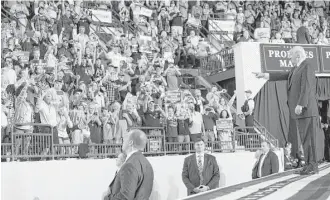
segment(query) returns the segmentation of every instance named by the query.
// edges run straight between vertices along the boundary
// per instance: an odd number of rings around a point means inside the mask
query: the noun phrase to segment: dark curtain
[[[289,111],[287,103],[287,81],[277,81],[275,82],[267,82],[264,86],[256,96],[255,99],[255,119],[260,122],[264,126],[265,126],[272,135],[279,140],[279,145],[284,146],[286,141],[287,141],[289,129],[289,122],[290,118]]]
[[[272,82],[267,82],[257,95],[256,94],[255,101],[255,119],[261,123],[275,138],[279,140],[280,147],[284,146],[286,142],[291,142],[293,146],[292,147],[292,154],[295,155],[298,149],[297,143],[298,137],[295,120],[291,119],[287,103],[287,81],[276,81]],[[330,100],[330,78],[317,78],[317,100]],[[316,145],[318,161],[323,158],[324,138],[324,134],[320,127],[319,127],[316,134]]]
[[[217,83],[223,88],[226,89],[228,94],[231,96],[234,94],[234,89],[235,91],[236,85],[235,78],[229,78],[231,79],[224,80],[220,82]]]

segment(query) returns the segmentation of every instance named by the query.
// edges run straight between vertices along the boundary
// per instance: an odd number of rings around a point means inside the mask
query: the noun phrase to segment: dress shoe
[[[307,171],[302,170],[302,172],[301,170],[299,174],[302,175],[312,175],[318,173],[316,171],[312,170],[305,170]]]

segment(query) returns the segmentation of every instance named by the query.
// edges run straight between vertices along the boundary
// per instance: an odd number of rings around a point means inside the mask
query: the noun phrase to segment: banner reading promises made
[[[260,55],[261,61],[262,71],[266,73],[286,71],[289,71],[293,66],[290,60],[291,56],[289,54],[290,49],[296,46],[301,46],[305,49],[306,53],[307,59],[310,63],[315,69],[315,73],[322,75],[329,74],[330,70],[330,46],[313,45],[293,44],[260,44]]]

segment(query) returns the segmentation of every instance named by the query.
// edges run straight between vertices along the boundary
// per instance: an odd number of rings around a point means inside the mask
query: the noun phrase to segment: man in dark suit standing
[[[183,183],[187,186],[188,196],[190,195],[199,193],[214,189],[219,187],[220,176],[219,169],[216,159],[214,156],[204,153],[205,147],[204,141],[200,138],[198,138],[194,145],[195,147],[196,153],[189,156],[185,158],[183,167],[182,176]]]
[[[140,130],[131,130],[128,134],[127,140],[124,140],[123,147],[123,151],[128,155],[125,162],[118,171],[114,179],[111,183],[109,187],[109,193],[105,199],[110,200],[149,200],[153,186],[154,176],[153,168],[149,162],[144,156],[141,152],[145,147],[147,142],[147,138],[144,132]]]
[[[300,173],[303,174],[308,174],[318,172],[318,167],[316,153],[316,144],[315,139],[319,117],[316,95],[316,85],[315,70],[306,60],[306,53],[302,46],[295,46],[290,51],[291,57],[291,61],[294,66],[290,72],[276,73],[266,74],[268,73],[255,73],[257,78],[264,78],[271,81],[282,80],[288,80],[288,105],[291,118],[295,120],[298,132],[298,141],[291,141],[293,142],[297,142],[302,151],[304,156],[307,160],[307,164]]]
[[[253,179],[264,177],[273,174],[278,173],[279,169],[279,163],[277,155],[272,151],[270,150],[271,144],[268,142],[265,141],[261,143],[262,153],[259,158],[258,161],[254,167],[252,171],[252,179]]]
[[[308,27],[308,21],[304,20],[303,22],[303,26],[301,26],[301,27],[297,29],[296,38],[297,36],[297,43],[302,44],[310,44],[311,42],[311,37],[309,33],[309,31],[307,27]]]
[[[327,121],[327,123],[322,123],[322,127],[324,132],[325,138],[324,157],[327,162],[330,162],[330,128],[329,124],[330,120],[329,118]]]

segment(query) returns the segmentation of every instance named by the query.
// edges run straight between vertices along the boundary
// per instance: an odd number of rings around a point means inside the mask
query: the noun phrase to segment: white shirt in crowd
[[[9,85],[17,83],[16,82],[17,76],[15,70],[14,70],[10,68],[6,67],[2,69],[1,83],[1,87],[4,88]]]
[[[57,125],[57,113],[55,107],[53,105],[49,105],[42,100],[40,103],[39,107],[40,119],[42,124],[48,124],[54,127]]]
[[[6,115],[4,111],[2,109],[1,111],[1,127],[6,127],[8,124],[8,120]]]
[[[202,133],[202,127],[203,121],[202,114],[199,112],[194,111],[196,112],[192,113],[192,122],[193,120],[191,127],[189,129],[191,134],[197,134]]]

